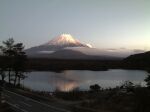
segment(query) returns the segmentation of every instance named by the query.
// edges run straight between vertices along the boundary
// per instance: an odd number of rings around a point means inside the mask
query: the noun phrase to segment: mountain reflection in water
[[[61,75],[59,74],[54,74],[53,76],[53,80],[52,77],[49,81],[49,83],[53,85],[54,87],[55,85],[56,90],[61,91],[70,91],[78,87],[78,81],[76,77],[75,79],[77,80],[73,80],[73,78],[71,74],[73,73],[70,71],[64,71],[60,73],[62,74]]]

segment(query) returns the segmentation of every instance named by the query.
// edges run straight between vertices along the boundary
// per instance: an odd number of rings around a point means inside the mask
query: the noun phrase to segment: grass
[[[150,89],[149,89],[145,87],[134,87],[134,85],[131,89],[131,87],[121,88],[117,87],[112,89],[104,89],[97,91],[79,91],[61,92],[57,92],[54,94],[56,98],[57,97],[66,100],[73,101],[77,101],[81,103],[78,103],[72,107],[73,112],[150,112]]]
[[[96,94],[95,95],[95,96],[88,100],[86,100],[79,105],[80,107],[84,107],[93,109],[99,111],[106,112],[104,111],[113,112],[150,112],[150,90],[146,88],[142,87],[138,88],[136,88],[131,92],[122,93],[120,90],[116,91],[110,90],[112,91],[103,91]],[[77,110],[80,111],[80,110],[81,109]]]

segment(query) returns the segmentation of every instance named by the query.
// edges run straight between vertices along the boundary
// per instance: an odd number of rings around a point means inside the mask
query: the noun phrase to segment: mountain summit
[[[61,34],[61,35],[55,38],[54,38],[44,45],[48,46],[51,45],[55,46],[68,47],[91,47],[87,44],[84,44],[75,39],[69,34]]]

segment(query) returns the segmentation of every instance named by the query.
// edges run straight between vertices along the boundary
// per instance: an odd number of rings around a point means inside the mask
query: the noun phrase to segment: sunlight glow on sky
[[[95,47],[105,49],[118,49],[122,48],[129,49],[133,49],[150,50],[150,0],[0,0],[0,42],[7,39],[7,38],[12,37],[18,42],[23,42],[27,48],[41,44],[42,44],[63,33],[68,33],[75,37],[82,42],[90,44]]]

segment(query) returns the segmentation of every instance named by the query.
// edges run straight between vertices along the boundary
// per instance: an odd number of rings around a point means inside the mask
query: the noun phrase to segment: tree
[[[148,88],[150,89],[150,75],[149,75],[145,78],[144,82],[145,81]]]
[[[97,84],[92,85],[90,86],[90,90],[93,91],[97,92],[100,91],[101,87]]]
[[[15,45],[13,38],[11,38],[5,41],[3,41],[3,46],[0,46],[0,49],[2,52],[4,60],[3,61],[4,64],[1,65],[1,67],[6,68],[5,71],[8,71],[8,76],[9,82],[10,84],[13,80],[13,84],[16,85],[18,81],[19,86],[20,85],[20,81],[25,78],[24,73],[26,71],[25,68],[25,64],[27,57],[24,51],[23,52],[24,48],[23,43],[16,43]],[[0,73],[4,75],[1,75],[4,80],[4,76],[5,76],[3,72]],[[2,72],[3,69],[1,69]]]
[[[23,52],[24,47],[22,43],[19,43],[15,44],[13,49],[15,54],[14,57],[14,64],[13,68],[15,73],[14,85],[16,85],[17,81],[19,86],[20,84],[21,79],[24,79],[25,78],[24,73],[26,71],[25,66],[25,64],[27,57],[24,51]]]
[[[0,68],[0,74],[2,82],[2,84],[5,82],[6,72],[5,68]]]
[[[10,81],[11,77],[11,74],[13,62],[12,56],[14,56],[14,49],[13,51],[14,45],[14,39],[12,38],[7,39],[9,40],[3,41],[3,46],[0,46],[0,50],[1,50],[3,55],[5,58],[4,57],[6,64],[7,62],[8,79],[10,84],[11,80]]]
[[[129,81],[125,81],[120,87],[122,89],[126,89],[128,92],[133,91],[134,86],[135,87],[133,83]]]
[[[5,79],[7,75],[6,73],[7,69],[6,65],[7,66],[5,62],[4,59],[4,57],[0,57],[2,61],[3,59],[3,61],[0,62],[0,71],[1,83],[2,85],[5,81]]]
[[[129,81],[125,81],[122,85],[122,88],[126,88],[133,87],[135,85],[133,83]]]
[[[14,44],[14,39],[12,38],[7,39],[9,40],[3,41],[3,45],[5,46],[1,46],[1,49],[4,54],[4,55],[9,56],[15,55],[14,54],[13,50]]]

